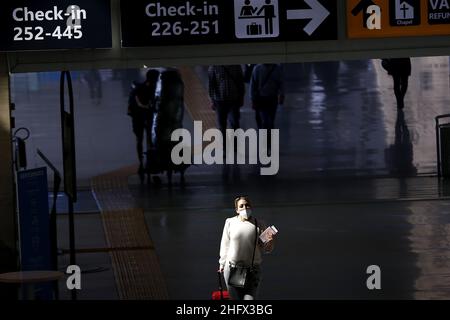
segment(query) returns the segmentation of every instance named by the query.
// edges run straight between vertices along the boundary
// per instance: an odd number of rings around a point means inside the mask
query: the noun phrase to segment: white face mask
[[[240,216],[245,219],[249,219],[252,213],[252,210],[250,209],[244,209],[239,212],[239,214]]]

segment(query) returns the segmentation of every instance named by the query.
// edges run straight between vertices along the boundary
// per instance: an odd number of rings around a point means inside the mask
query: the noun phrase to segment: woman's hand
[[[265,252],[269,252],[273,251],[274,247],[274,243],[275,241],[276,235],[269,235],[268,238],[269,239],[264,245],[264,250]]]

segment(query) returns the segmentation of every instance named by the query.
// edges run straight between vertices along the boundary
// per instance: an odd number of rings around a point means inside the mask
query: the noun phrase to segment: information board
[[[450,5],[448,0],[347,0],[347,30],[348,38],[373,38],[394,37],[417,36],[450,35]]]
[[[19,214],[20,225],[21,261],[22,270],[50,270],[51,266],[50,246],[50,222],[48,198],[47,172],[45,167],[23,171],[19,171],[17,175]]]
[[[0,51],[41,50],[87,48],[112,48],[111,24],[111,9],[110,0],[46,0],[42,1],[22,0],[0,1]]]
[[[335,0],[302,0],[293,2],[288,0],[232,0],[228,1],[218,0],[167,0],[163,1],[151,0],[139,0],[127,1],[121,0],[122,47],[140,47],[162,45],[229,43],[273,41],[337,40],[337,5]]]

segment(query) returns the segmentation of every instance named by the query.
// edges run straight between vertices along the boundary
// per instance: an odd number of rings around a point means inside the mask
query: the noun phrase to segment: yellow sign
[[[441,35],[450,35],[450,0],[347,0],[347,32],[348,38],[374,38],[393,37],[416,36]]]

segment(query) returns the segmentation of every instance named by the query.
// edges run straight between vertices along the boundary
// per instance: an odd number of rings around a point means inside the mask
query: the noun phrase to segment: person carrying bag
[[[262,230],[264,230],[253,215],[249,198],[245,196],[240,196],[235,199],[235,210],[237,215],[231,218],[226,219],[222,235],[220,248],[219,271],[223,274],[230,296],[234,300],[252,300],[256,299],[261,277],[262,252],[272,252],[274,245],[273,236],[264,244],[259,238]]]

